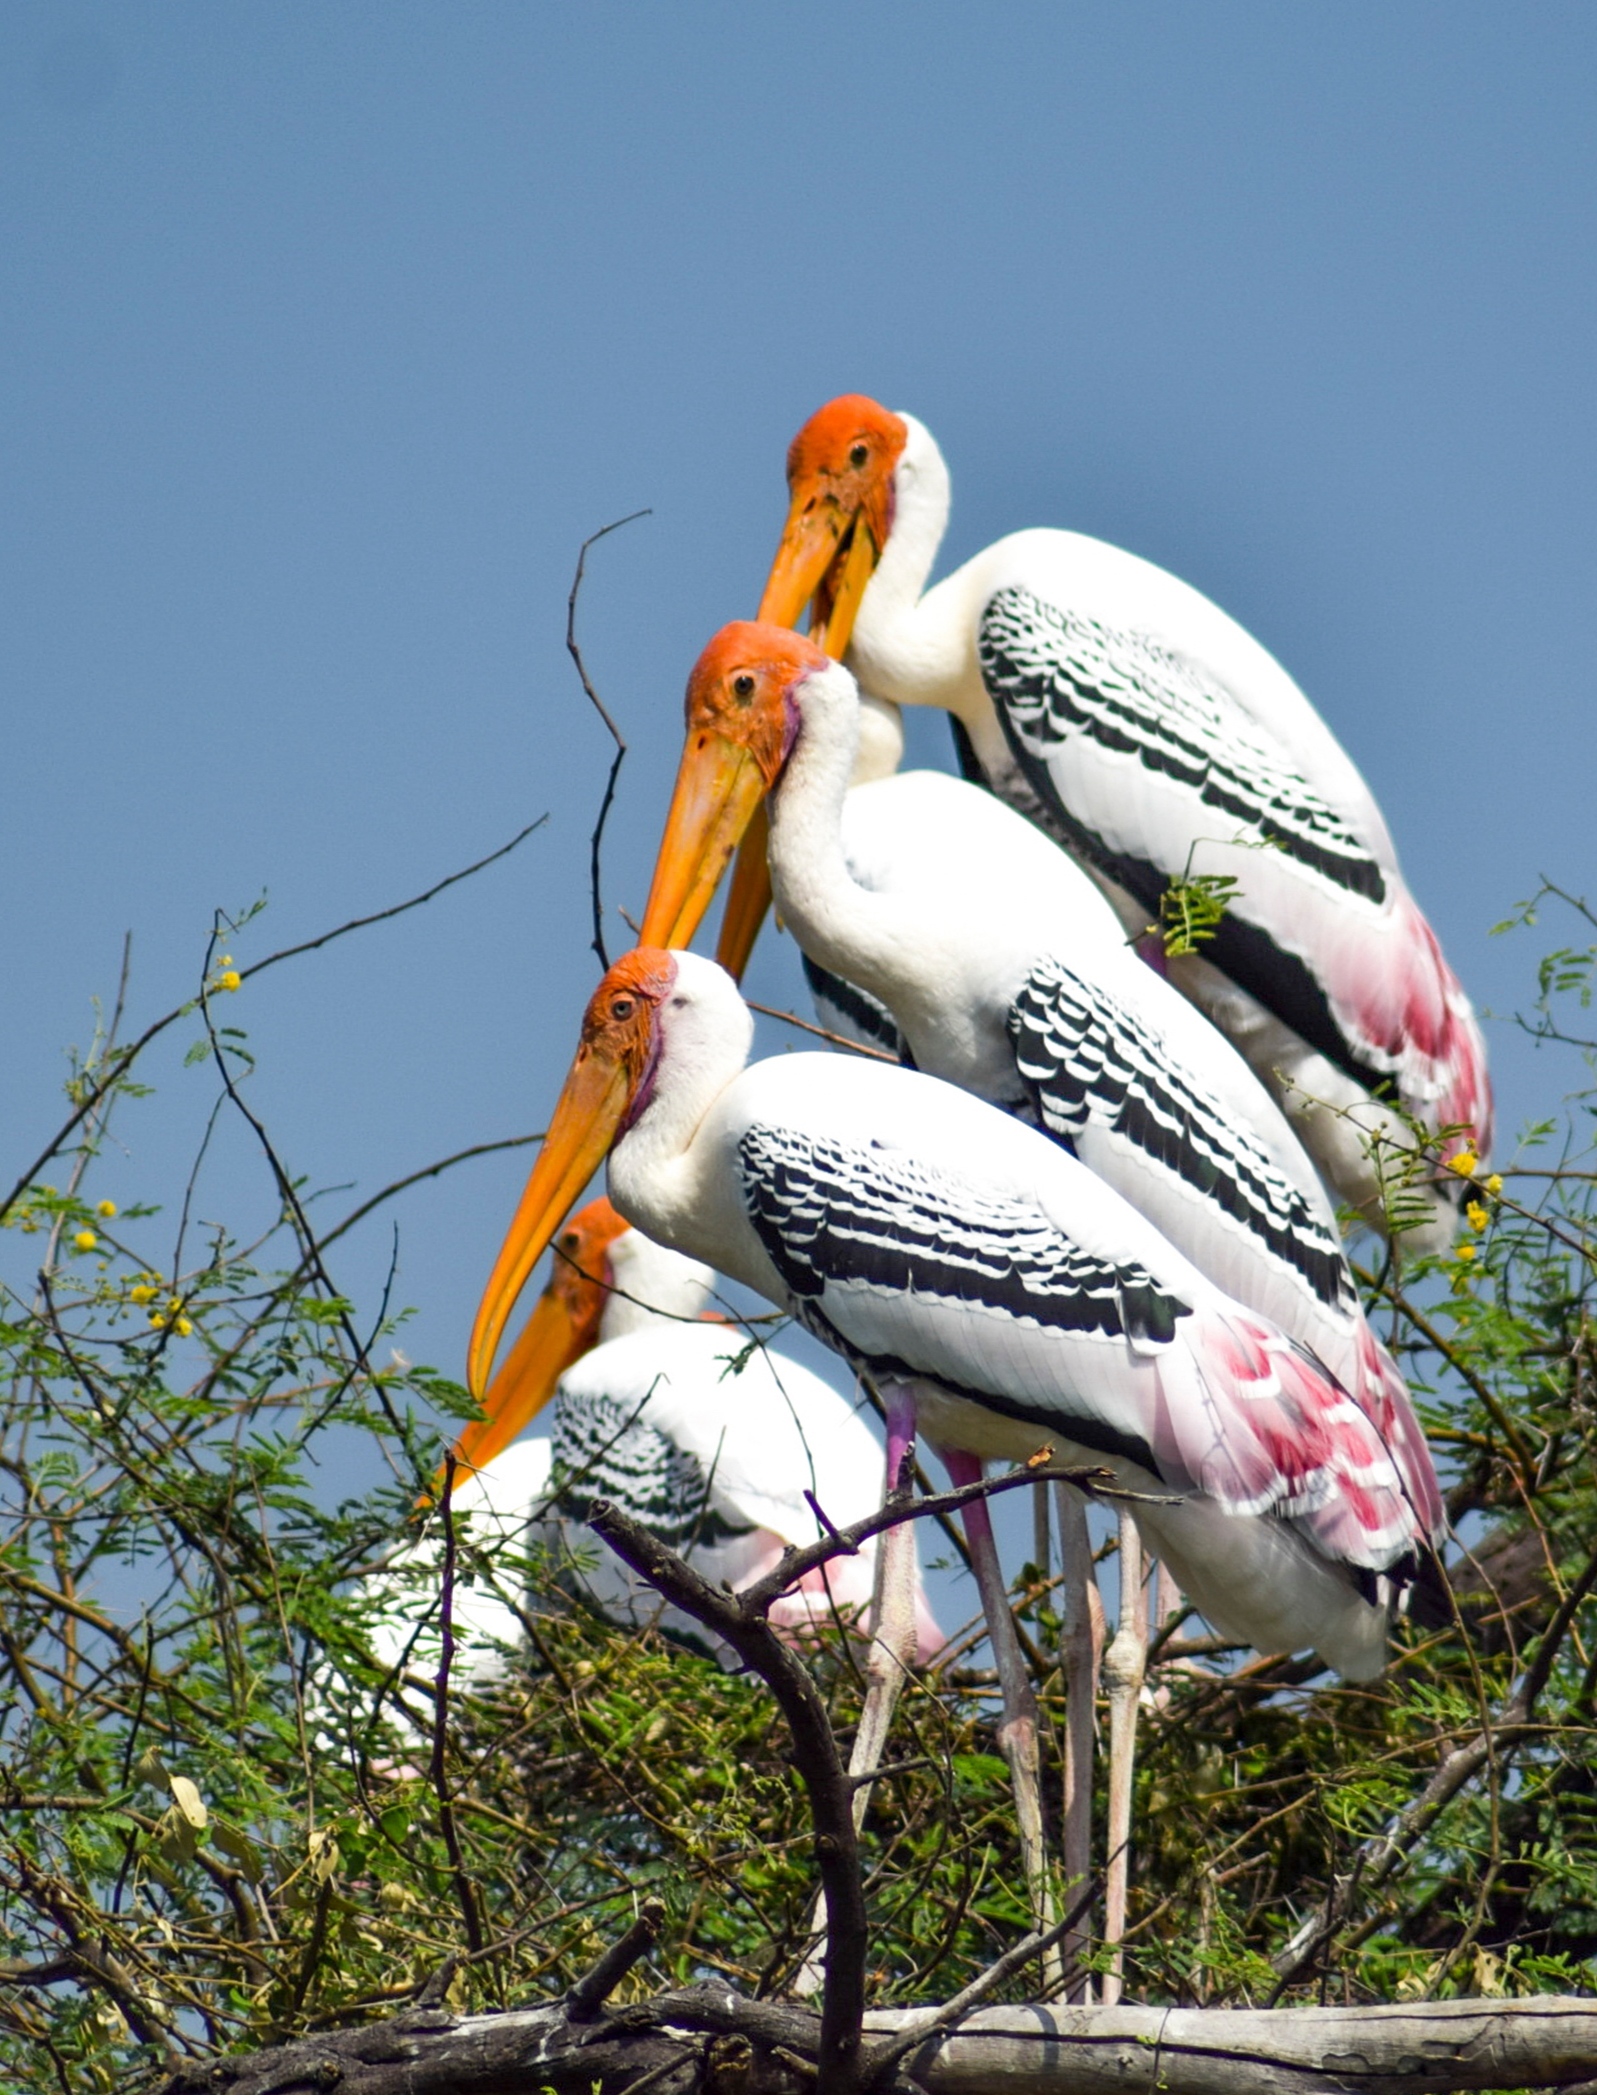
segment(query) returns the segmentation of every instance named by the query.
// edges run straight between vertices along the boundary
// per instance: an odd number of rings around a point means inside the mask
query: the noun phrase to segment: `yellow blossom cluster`
[[[213,991],[236,992],[241,986],[242,975],[232,964],[232,956],[225,953],[219,956],[216,973],[208,986]]]
[[[170,1327],[179,1337],[187,1337],[193,1330],[192,1320],[183,1312],[183,1299],[180,1295],[168,1292],[159,1274],[147,1273],[128,1290],[130,1300],[140,1306],[161,1305],[147,1308],[148,1321],[152,1329],[161,1331]]]

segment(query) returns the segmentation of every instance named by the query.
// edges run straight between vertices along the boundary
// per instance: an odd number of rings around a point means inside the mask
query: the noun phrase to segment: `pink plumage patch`
[[[1266,1514],[1291,1521],[1328,1558],[1380,1570],[1426,1539],[1429,1523],[1410,1490],[1391,1439],[1314,1356],[1245,1312],[1209,1312],[1199,1318],[1189,1353],[1201,1389],[1171,1389],[1161,1405],[1154,1450],[1167,1477],[1184,1470],[1194,1485],[1234,1513]]]
[[[1400,895],[1394,910],[1397,968],[1371,970],[1365,943],[1346,953],[1347,970],[1338,967],[1329,986],[1338,1011],[1372,1052],[1372,1058],[1393,1070],[1406,1096],[1431,1102],[1428,1116],[1436,1127],[1461,1124],[1473,1130],[1475,1151],[1486,1155],[1491,1143],[1493,1110],[1484,1043],[1470,1003],[1443,955],[1430,925],[1410,898]]]

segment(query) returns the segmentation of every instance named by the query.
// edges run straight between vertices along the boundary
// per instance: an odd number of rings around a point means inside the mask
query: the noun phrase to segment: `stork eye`
[[[578,1237],[574,1230],[563,1234],[559,1241],[559,1250],[566,1257],[574,1257],[578,1249]]]
[[[613,1000],[610,1009],[611,1018],[618,1021],[628,1021],[634,1014],[636,1009],[636,999],[630,996],[620,996]]]
[[[749,672],[741,672],[733,680],[733,692],[740,702],[747,703],[752,699],[755,689],[755,678]]]
[[[856,442],[852,447],[849,454],[849,463],[856,469],[862,468],[867,462],[869,455],[868,446],[863,442]]]

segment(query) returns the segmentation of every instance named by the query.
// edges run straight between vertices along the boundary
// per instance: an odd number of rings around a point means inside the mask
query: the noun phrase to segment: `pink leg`
[[[1095,1744],[1097,1679],[1102,1634],[1094,1619],[1095,1578],[1084,1498],[1073,1486],[1056,1484],[1064,1591],[1061,1651],[1065,1673],[1067,1700],[1064,1769],[1064,1865],[1067,1901],[1074,1904],[1085,1888],[1091,1875],[1093,1767]],[[1073,2003],[1089,2003],[1092,1985],[1079,1960],[1091,1937],[1090,1916],[1084,1916],[1062,1944],[1067,1974],[1067,1998]]]
[[[913,1522],[904,1520],[878,1537],[874,1594],[870,1620],[872,1632],[866,1664],[867,1691],[849,1763],[851,1777],[872,1776],[880,1764],[900,1690],[917,1651],[918,1627],[915,1588],[916,1543]],[[915,1412],[913,1395],[901,1385],[886,1384],[881,1392],[886,1410],[887,1459],[883,1503],[895,1496],[901,1479],[907,1493],[912,1492]],[[811,1947],[794,1983],[794,1991],[805,1998],[819,1991],[824,1977],[823,1901],[818,1898],[811,1920]],[[851,1801],[856,1829],[862,1826],[871,1795],[871,1782],[857,1780]]]
[[[1041,1930],[1052,1927],[1055,1916],[1048,1875],[1042,1816],[1038,1709],[1016,1633],[986,1502],[977,1501],[965,1506],[962,1517],[1002,1689],[1004,1718],[998,1738],[1011,1772],[1022,1858],[1031,1897],[1034,1925]],[[983,1463],[963,1451],[941,1450],[941,1457],[956,1488],[981,1480]],[[1051,1992],[1063,1983],[1063,1960],[1057,1944],[1043,1956],[1044,1981]]]
[[[1103,1673],[1109,1701],[1110,1752],[1104,1940],[1113,1953],[1113,1963],[1102,1984],[1104,2005],[1117,2004],[1122,1995],[1122,1940],[1126,1917],[1136,1729],[1149,1640],[1144,1565],[1140,1534],[1130,1513],[1120,1513],[1120,1599],[1116,1634],[1104,1656]]]

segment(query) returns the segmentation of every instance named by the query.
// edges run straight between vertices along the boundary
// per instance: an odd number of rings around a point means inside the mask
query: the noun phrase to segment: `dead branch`
[[[589,1510],[588,1524],[619,1556],[669,1600],[723,1639],[770,1688],[791,1731],[794,1761],[807,1791],[814,1825],[814,1851],[826,1901],[828,1929],[822,2013],[814,2055],[820,2085],[836,2095],[852,2095],[859,2084],[861,2029],[865,2003],[866,1917],[850,1786],[823,1701],[803,1662],[773,1631],[765,1614],[781,1587],[756,1598],[759,1588],[740,1596],[717,1590],[643,1527],[604,1500]]]
[[[582,541],[567,605],[566,644],[584,690],[612,738],[615,748],[590,845],[590,889],[594,931],[593,946],[602,970],[608,972],[609,962],[602,933],[601,858],[602,838],[613,800],[620,769],[629,748],[588,675],[575,631],[576,612],[588,550],[602,538],[653,512],[645,508],[605,525]]]
[[[1526,1999],[1279,2010],[1026,2006],[983,2009],[921,2043],[890,2088],[932,2095],[1198,2095],[1447,2095],[1447,2091],[1581,2088],[1597,2065],[1597,2000],[1541,1995]],[[676,1991],[576,2025],[560,2004],[462,2018],[414,2008],[386,2021],[257,2052],[184,2065],[163,2084],[162,2095],[272,2095],[334,2089],[341,2095],[655,2095],[832,2095],[835,2086],[816,2076],[817,2018],[807,2010],[745,1999],[721,1984]],[[914,2010],[870,2013],[866,2034],[891,2042],[925,2014]]]

